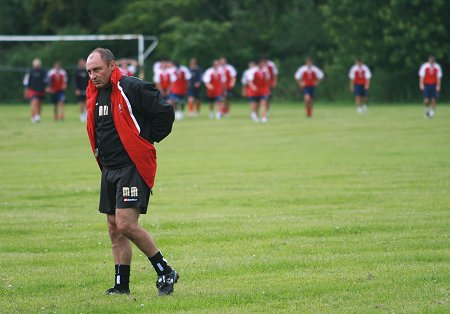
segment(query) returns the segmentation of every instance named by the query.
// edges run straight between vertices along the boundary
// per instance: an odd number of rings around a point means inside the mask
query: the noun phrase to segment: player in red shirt
[[[278,81],[278,69],[275,63],[267,58],[266,56],[263,57],[264,63],[264,67],[269,74],[269,78],[270,94],[268,101],[267,106],[268,113],[269,112],[271,104],[271,100],[273,97],[275,87],[276,88]]]
[[[128,59],[122,58],[124,59],[120,59],[117,61],[119,69],[122,73],[123,74],[127,76],[135,76],[137,69],[138,64],[137,60],[133,59]]]
[[[154,74],[153,80],[159,90],[161,94],[161,97],[166,100],[169,97],[172,83],[175,79],[173,76],[173,68],[171,63],[167,61],[161,61],[159,68],[155,69]]]
[[[180,121],[184,115],[184,105],[187,92],[188,83],[190,78],[191,78],[191,74],[188,68],[175,62],[175,69],[172,76],[171,92],[169,98],[169,103],[174,106],[175,114],[175,118]]]
[[[418,74],[420,78],[419,81],[419,87],[422,92],[423,90],[425,109],[425,118],[433,118],[435,115],[436,103],[441,87],[441,79],[443,75],[440,65],[435,62],[434,56],[430,55],[427,63],[422,64]]]
[[[314,103],[316,87],[324,77],[323,72],[317,67],[313,63],[313,59],[308,57],[306,60],[306,64],[300,67],[296,72],[294,76],[300,88],[303,92],[306,109],[306,113],[307,117],[312,117],[313,109],[313,103]]]
[[[246,78],[249,88],[248,92],[250,93],[249,99],[251,103],[252,113],[251,117],[255,122],[259,122],[258,113],[258,108],[261,107],[261,122],[266,123],[267,121],[267,109],[268,101],[270,94],[270,75],[265,67],[265,63],[264,59],[260,59],[257,66],[250,69],[247,74]]]
[[[65,95],[65,91],[67,87],[67,79],[68,81],[66,70],[62,69],[60,63],[56,62],[51,70],[47,73],[49,83],[48,90],[51,94],[51,99],[54,106],[54,117],[55,121],[60,121],[64,120],[64,109]]]
[[[357,113],[362,113],[367,112],[368,94],[368,90],[370,86],[370,80],[372,75],[370,69],[363,63],[362,59],[357,59],[356,64],[352,66],[349,72],[350,86],[350,91],[354,92],[357,109]]]
[[[259,122],[258,111],[258,104],[254,102],[255,92],[249,85],[250,77],[251,72],[254,71],[255,64],[252,60],[248,64],[248,68],[243,72],[241,80],[242,88],[242,95],[247,98],[250,104],[251,114],[251,119],[256,122]]]
[[[220,66],[219,68],[225,78],[224,95],[223,115],[227,115],[229,114],[230,106],[230,100],[233,96],[233,89],[235,85],[236,81],[237,72],[233,66],[227,63],[227,58],[223,57],[219,59]]]
[[[205,71],[202,78],[207,90],[207,96],[209,103],[209,107],[210,113],[209,115],[210,119],[214,119],[214,104],[216,107],[216,112],[215,116],[217,119],[221,119],[223,114],[223,95],[224,93],[223,88],[226,81],[219,68],[220,64],[218,60],[214,60],[212,66]]]

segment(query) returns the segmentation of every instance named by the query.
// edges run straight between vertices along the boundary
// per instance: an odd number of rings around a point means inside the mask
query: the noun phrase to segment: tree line
[[[417,71],[429,54],[434,54],[444,70],[442,98],[450,98],[449,86],[446,76],[450,69],[450,2],[445,0],[282,0],[117,0],[113,2],[104,0],[89,1],[85,0],[3,0],[0,23],[0,35],[105,34],[140,33],[159,36],[160,44],[147,61],[145,71],[147,78],[151,78],[151,63],[163,56],[186,64],[190,57],[195,56],[203,68],[209,67],[213,59],[224,56],[242,73],[248,62],[265,55],[276,62],[280,70],[279,85],[275,93],[279,99],[297,99],[298,92],[293,76],[296,69],[303,63],[306,56],[311,56],[324,71],[326,76],[318,91],[320,99],[333,100],[351,100],[347,74],[356,57],[361,57],[372,70],[373,74],[371,97],[378,101],[408,101],[420,99]],[[34,57],[40,57],[48,68],[58,59],[69,71],[74,68],[78,58],[85,56],[96,46],[103,45],[110,47],[119,57],[136,57],[136,45],[125,42],[59,43],[0,43],[0,99],[4,101],[20,100],[22,76]]]

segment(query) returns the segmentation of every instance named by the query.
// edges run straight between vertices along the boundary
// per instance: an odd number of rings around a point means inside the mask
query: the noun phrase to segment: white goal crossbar
[[[48,41],[92,41],[125,40],[138,40],[138,51],[139,77],[144,79],[144,68],[145,60],[157,46],[159,42],[157,36],[149,36],[141,34],[115,34],[111,35],[0,35],[0,42],[25,42]],[[151,43],[145,50],[145,41],[151,41]]]

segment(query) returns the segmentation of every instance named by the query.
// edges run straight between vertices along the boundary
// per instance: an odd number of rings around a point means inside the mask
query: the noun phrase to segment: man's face
[[[86,61],[84,59],[80,59],[78,62],[78,68],[81,69],[85,69],[86,67]]]
[[[111,61],[109,65],[105,63],[98,52],[95,52],[88,56],[86,64],[86,70],[88,74],[91,81],[93,82],[97,89],[105,88],[110,83],[112,71],[114,70],[116,65],[114,61]]]

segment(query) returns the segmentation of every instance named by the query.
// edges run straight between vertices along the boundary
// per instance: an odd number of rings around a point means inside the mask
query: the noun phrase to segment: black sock
[[[163,257],[160,251],[152,257],[148,257],[151,263],[158,275],[159,276],[163,275],[167,275],[171,273],[172,269],[167,263],[167,262]]]
[[[115,265],[115,284],[114,288],[121,290],[129,290],[130,267],[130,265],[125,265],[117,264],[119,265]]]

